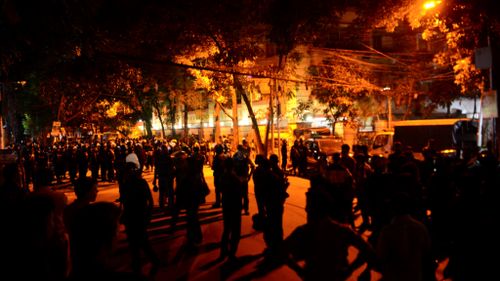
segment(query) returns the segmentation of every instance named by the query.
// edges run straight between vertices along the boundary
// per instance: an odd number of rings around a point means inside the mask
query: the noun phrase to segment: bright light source
[[[425,10],[429,10],[433,9],[441,3],[441,1],[436,1],[430,0],[432,1],[428,1],[423,4],[423,9]]]
[[[391,88],[389,87],[385,87],[381,90],[386,91],[391,90]]]

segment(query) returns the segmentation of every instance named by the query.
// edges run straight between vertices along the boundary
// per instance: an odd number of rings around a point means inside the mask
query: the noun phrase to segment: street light
[[[436,1],[430,0],[432,1],[428,1],[423,4],[424,11],[425,10],[429,10],[433,9],[440,4],[441,4],[441,1]]]
[[[390,129],[391,129],[392,117],[392,99],[390,95],[387,95],[387,128]],[[386,86],[380,90],[382,90],[382,92],[386,91],[390,91],[392,89],[388,86]]]

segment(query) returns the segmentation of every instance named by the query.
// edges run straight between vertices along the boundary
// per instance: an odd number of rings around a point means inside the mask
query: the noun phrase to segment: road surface
[[[214,209],[210,207],[215,200],[212,170],[205,166],[204,173],[211,192],[207,197],[207,203],[201,206],[199,215],[203,233],[203,242],[198,249],[188,251],[184,245],[186,232],[183,226],[182,215],[181,220],[173,230],[170,226],[171,217],[158,210],[158,192],[153,192],[155,203],[155,211],[149,229],[151,243],[162,261],[160,269],[154,280],[291,280],[301,280],[294,271],[287,266],[282,266],[270,272],[263,273],[256,268],[261,259],[265,246],[261,232],[257,232],[252,229],[251,215],[257,211],[253,190],[253,181],[249,183],[250,215],[242,217],[242,235],[237,254],[239,260],[236,265],[218,261],[219,253],[218,244],[222,234],[222,214],[220,208]],[[289,197],[286,202],[283,223],[285,237],[289,235],[296,227],[306,222],[305,203],[305,193],[309,186],[309,180],[295,177],[290,177]],[[125,235],[121,227],[116,247],[114,263],[123,270],[129,270],[130,258],[128,251]],[[114,202],[118,197],[118,188],[116,183],[99,182],[97,201],[103,201]],[[72,202],[75,197],[70,184],[66,184],[58,188],[68,196],[68,202]],[[152,185],[153,172],[145,172],[143,177]],[[145,273],[149,272],[150,265],[146,263],[143,269]],[[379,280],[378,273],[372,274],[372,280]],[[350,258],[354,257],[357,252],[353,249],[350,253]],[[356,280],[355,276],[348,280]]]

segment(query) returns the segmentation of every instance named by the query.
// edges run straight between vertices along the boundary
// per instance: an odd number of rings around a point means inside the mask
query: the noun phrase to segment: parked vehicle
[[[377,155],[387,157],[393,150],[393,146],[395,142],[399,142],[404,146],[411,147],[416,159],[423,159],[422,151],[428,144],[429,140],[433,139],[433,146],[436,151],[446,156],[453,156],[460,157],[463,148],[477,146],[477,131],[478,125],[476,120],[464,119],[426,119],[420,120],[394,121],[392,130],[387,130],[376,133],[369,148],[370,155]]]
[[[317,139],[310,139],[305,142],[306,146],[308,150],[308,157],[311,157],[315,159],[319,159],[321,157],[327,157],[332,155],[336,152],[341,152],[341,147],[343,143],[342,139],[338,138],[319,138]]]
[[[317,138],[309,139],[305,141],[305,145],[307,149],[307,170],[312,171],[316,171],[318,168],[318,161],[322,158],[328,158],[332,156],[336,152],[340,153],[343,142],[342,139],[333,137],[323,137],[321,138]]]

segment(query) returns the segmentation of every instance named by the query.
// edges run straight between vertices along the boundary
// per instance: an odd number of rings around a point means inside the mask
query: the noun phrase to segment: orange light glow
[[[423,4],[423,9],[425,10],[429,10],[433,9],[438,6],[441,2],[442,1],[434,1],[430,0],[432,1],[428,1]]]

